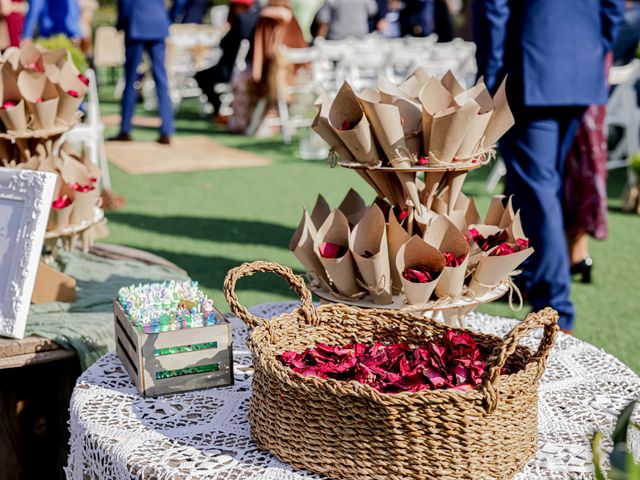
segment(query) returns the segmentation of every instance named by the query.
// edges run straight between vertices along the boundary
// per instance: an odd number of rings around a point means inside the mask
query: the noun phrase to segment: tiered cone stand
[[[334,98],[322,97],[317,102],[319,112],[312,127],[332,148],[332,162],[353,170],[373,188],[378,197],[369,207],[355,191],[350,191],[337,209],[332,209],[321,195],[310,215],[306,210],[289,246],[305,268],[312,289],[322,300],[372,308],[399,309],[425,312],[441,311],[447,323],[461,322],[465,315],[480,304],[490,302],[515,289],[511,280],[518,266],[533,252],[521,228],[519,212],[514,211],[510,198],[495,196],[486,215],[481,217],[473,200],[461,192],[468,171],[485,166],[495,155],[493,145],[514,123],[506,98],[504,83],[491,97],[482,80],[466,91],[450,72],[438,80],[419,69],[400,86],[383,79],[377,89],[366,89],[357,95],[346,82]]]
[[[99,189],[100,169],[77,155],[64,142],[64,134],[80,121],[82,114],[79,110],[88,88],[88,79],[78,71],[66,49],[50,51],[43,49],[26,40],[20,48],[8,48],[0,58],[0,120],[2,128],[0,132],[0,167],[35,170],[56,173],[58,179],[45,238],[46,249],[55,255],[59,244],[70,250],[74,248],[78,238],[82,239],[83,251],[88,251],[93,239],[93,228],[104,220]],[[64,299],[49,296],[57,289],[51,283],[76,284],[73,280],[49,268],[45,263],[41,263],[36,281],[34,298],[39,297],[45,301],[74,299],[75,295],[66,295]],[[46,280],[47,285],[39,285]]]
[[[55,252],[60,238],[65,248],[72,249],[78,237],[82,237],[84,251],[88,250],[91,242],[91,228],[105,219],[101,209],[98,185],[101,173],[98,167],[82,159],[64,143],[64,134],[80,121],[82,114],[79,109],[87,90],[88,81],[77,69],[65,49],[51,51],[45,50],[28,41],[20,48],[8,48],[0,59],[0,94],[2,101],[0,108],[0,120],[4,128],[0,132],[0,165],[10,168],[27,169],[52,172],[59,176],[46,235],[46,242],[49,249]]]

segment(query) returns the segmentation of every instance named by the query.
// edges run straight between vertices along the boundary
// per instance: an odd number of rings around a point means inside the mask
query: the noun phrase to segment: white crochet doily
[[[146,399],[140,396],[114,353],[105,355],[79,378],[70,405],[70,454],[66,473],[69,480],[100,479],[235,479],[268,479],[295,480],[320,477],[288,466],[255,446],[249,433],[248,406],[251,390],[251,356],[244,342],[248,328],[239,320],[232,318],[234,336],[235,386]],[[593,473],[590,436],[597,430],[610,434],[621,409],[631,400],[640,398],[640,378],[614,357],[597,348],[570,336],[559,334],[541,383],[539,409],[539,451],[536,457],[516,479],[520,480],[543,479],[592,479]],[[515,320],[492,317],[475,313],[466,318],[468,328],[503,335],[514,326]],[[261,305],[250,310],[257,316],[271,318],[297,305],[290,302]],[[639,446],[637,434],[632,432],[632,444],[637,455]],[[539,333],[526,342],[533,346],[540,337]]]

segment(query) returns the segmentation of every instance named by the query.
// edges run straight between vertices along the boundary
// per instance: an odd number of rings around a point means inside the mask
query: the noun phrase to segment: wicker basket
[[[303,279],[286,267],[266,262],[255,262],[230,270],[225,281],[225,295],[233,313],[252,328],[248,343],[254,357],[253,394],[250,407],[251,432],[256,444],[286,462],[337,479],[511,479],[535,455],[537,448],[537,388],[557,331],[557,313],[549,309],[530,315],[503,339],[492,335],[471,333],[479,344],[493,349],[481,388],[471,391],[439,390],[414,393],[383,394],[364,384],[301,375],[282,365],[275,356],[287,350],[299,351],[318,342],[343,345],[352,341],[421,344],[451,328],[434,321],[407,313],[372,309],[365,310],[338,304],[315,307]],[[253,315],[239,303],[235,293],[236,281],[259,272],[272,272],[284,278],[301,297],[301,306],[293,312],[268,321]],[[537,327],[544,327],[544,335],[536,354],[517,344],[521,338]],[[511,355],[521,356],[527,367],[513,375],[501,376],[500,369]]]

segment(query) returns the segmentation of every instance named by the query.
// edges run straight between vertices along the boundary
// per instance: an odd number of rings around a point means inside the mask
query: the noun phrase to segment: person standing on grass
[[[22,35],[23,39],[31,39],[37,36],[42,37],[49,37],[62,34],[72,39],[78,39],[81,37],[80,18],[80,9],[78,0],[30,0],[28,9],[24,24]]]
[[[143,53],[146,51],[150,58],[152,66],[152,71],[158,97],[159,108],[162,121],[158,143],[166,145],[170,144],[170,138],[174,131],[174,114],[169,92],[168,78],[165,67],[165,53],[166,49],[165,40],[169,33],[169,27],[181,13],[185,4],[185,0],[174,0],[171,11],[167,11],[164,0],[119,0],[117,28],[125,33],[126,58],[125,63],[125,87],[122,99],[122,117],[119,135],[111,140],[124,141],[131,141],[132,119],[136,104],[137,96],[135,85],[137,78],[137,69],[141,61]]]
[[[550,306],[560,313],[559,326],[569,332],[574,328],[574,307],[570,297],[569,255],[565,237],[562,203],[565,159],[587,106],[607,102],[607,89],[604,71],[605,56],[612,47],[623,15],[624,0],[583,0],[576,2],[553,0],[474,0],[472,4],[478,73],[483,76],[488,89],[494,93],[507,75],[507,95],[515,120],[515,126],[500,141],[500,151],[507,167],[506,192],[514,195],[514,205],[522,211],[522,225],[536,251],[523,267],[523,276],[516,278],[527,292],[529,301],[535,310]]]

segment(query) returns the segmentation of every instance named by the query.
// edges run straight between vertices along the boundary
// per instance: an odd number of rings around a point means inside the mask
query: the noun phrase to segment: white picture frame
[[[0,168],[0,336],[23,339],[41,253],[58,175],[52,173]]]

